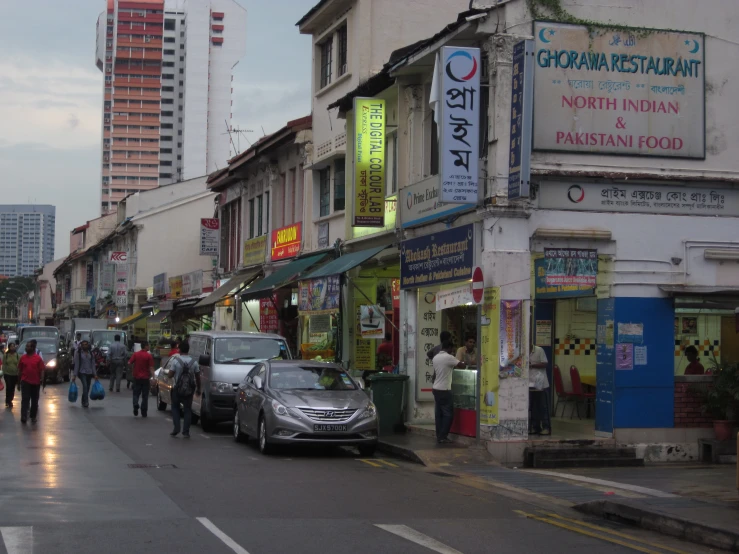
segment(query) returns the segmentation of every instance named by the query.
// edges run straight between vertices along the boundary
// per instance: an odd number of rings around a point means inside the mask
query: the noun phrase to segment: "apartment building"
[[[5,205],[0,207],[0,274],[8,277],[25,276],[32,276],[36,270],[54,259],[55,221],[56,206],[46,205]]]

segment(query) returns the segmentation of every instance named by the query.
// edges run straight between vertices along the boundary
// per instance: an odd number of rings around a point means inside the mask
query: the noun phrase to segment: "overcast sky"
[[[76,0],[69,2],[54,0],[35,0],[31,3],[13,0],[0,2],[0,204],[40,203],[56,205],[56,259],[69,253],[69,230],[99,215],[102,98],[103,76],[94,64],[96,20],[105,5],[105,0]],[[236,66],[234,81],[234,126],[270,133],[282,127],[287,121],[310,113],[310,37],[299,34],[295,24],[318,0],[238,0],[248,11],[247,50],[245,58]],[[242,139],[241,149],[248,146]]]

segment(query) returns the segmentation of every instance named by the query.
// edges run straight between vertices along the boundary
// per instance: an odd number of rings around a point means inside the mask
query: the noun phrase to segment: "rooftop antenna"
[[[264,131],[264,127],[260,125],[263,132],[263,136],[266,136],[267,135],[265,129]]]

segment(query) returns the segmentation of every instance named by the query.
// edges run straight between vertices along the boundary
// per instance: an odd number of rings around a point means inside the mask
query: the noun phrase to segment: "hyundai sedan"
[[[376,408],[364,391],[340,365],[301,360],[272,360],[257,364],[238,387],[233,424],[233,436],[236,441],[245,441],[250,436],[258,439],[259,450],[266,455],[278,444],[323,444],[356,446],[362,456],[371,456],[376,449],[378,438],[378,417]]]

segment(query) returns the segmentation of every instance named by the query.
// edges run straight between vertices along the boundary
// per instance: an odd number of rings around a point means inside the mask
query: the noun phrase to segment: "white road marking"
[[[418,544],[440,554],[462,554],[461,552],[446,545],[422,533],[404,525],[375,524],[375,526],[386,531],[401,537],[411,542]]]
[[[526,470],[530,473],[534,473],[586,483],[591,484],[619,489],[642,494],[653,497],[666,498],[675,498],[677,495],[654,489],[633,485],[600,479],[577,475],[541,470]]]
[[[237,554],[250,554],[211,522],[208,518],[202,517],[198,517],[197,520],[213,534],[218,538],[227,546]]]
[[[33,527],[0,527],[0,533],[4,542],[8,554],[32,554],[33,550]]]

